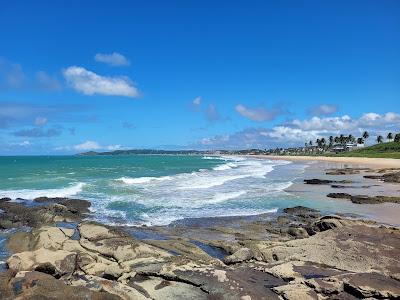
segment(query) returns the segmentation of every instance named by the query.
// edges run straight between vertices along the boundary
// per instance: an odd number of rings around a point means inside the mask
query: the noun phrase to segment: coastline
[[[312,161],[329,162],[347,164],[354,164],[361,165],[378,167],[387,168],[387,167],[400,168],[400,159],[382,158],[376,158],[354,157],[337,157],[315,156],[289,156],[281,155],[283,156],[275,155],[245,155],[247,156],[268,159],[277,160],[300,161]]]
[[[359,164],[317,160],[317,164],[308,162],[304,171],[285,192],[298,196],[289,206],[274,213],[245,216],[188,218],[157,226],[114,226],[92,221],[91,201],[76,199],[39,197],[29,202],[14,202],[7,198],[0,199],[0,229],[7,229],[7,248],[0,260],[0,293],[6,300],[29,295],[50,299],[126,299],[236,299],[240,300],[263,299],[351,299],[356,298],[383,299],[400,297],[400,263],[398,255],[400,244],[400,225],[396,217],[400,214],[400,203],[391,202],[400,189],[399,182],[384,182],[394,169],[379,169],[383,164],[371,164],[361,168]],[[345,198],[330,198],[326,195],[332,192]],[[321,209],[314,209],[311,202],[321,204]],[[19,231],[21,227],[29,227],[28,231]],[[355,209],[359,211],[359,215],[352,213]]]

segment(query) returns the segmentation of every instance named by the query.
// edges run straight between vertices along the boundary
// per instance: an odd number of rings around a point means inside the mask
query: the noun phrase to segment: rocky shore
[[[7,199],[0,199],[1,218],[0,226],[3,230],[13,228],[29,227],[30,230],[17,231],[8,238],[7,245],[10,256],[6,261],[6,269],[0,272],[0,299],[247,299],[355,299],[359,298],[396,299],[400,298],[400,231],[396,228],[385,226],[369,221],[356,220],[336,215],[322,216],[318,211],[304,207],[287,208],[277,215],[183,220],[167,226],[153,227],[112,227],[86,220],[90,202],[77,199],[50,198],[39,198],[32,201],[11,202]]]
[[[348,215],[323,215],[317,210],[300,206],[283,209],[280,213],[253,216],[188,219],[177,221],[167,226],[140,227],[110,226],[90,221],[90,202],[78,199],[40,197],[30,201],[19,199],[13,201],[7,198],[0,199],[0,239],[6,235],[6,248],[0,250],[0,284],[0,299],[244,299],[400,299],[400,232],[398,228],[368,220],[356,219]],[[399,169],[385,169],[353,168],[325,169],[325,175],[318,178],[306,178],[303,185],[312,189],[322,185],[331,191],[343,189],[347,192],[330,193],[328,197],[344,199],[360,205],[368,204],[380,205],[384,202],[399,203],[398,196],[374,194],[382,188],[382,184],[398,184]]]

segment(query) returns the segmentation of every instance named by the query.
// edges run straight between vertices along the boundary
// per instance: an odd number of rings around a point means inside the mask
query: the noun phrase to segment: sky
[[[269,148],[300,145],[309,140],[339,134],[352,134],[359,137],[363,130],[370,131],[371,144],[376,135],[400,131],[400,2],[395,0],[331,1],[221,1],[30,1],[6,0],[0,2],[0,155],[72,154],[87,151],[102,151],[137,148],[178,149],[228,149]]]

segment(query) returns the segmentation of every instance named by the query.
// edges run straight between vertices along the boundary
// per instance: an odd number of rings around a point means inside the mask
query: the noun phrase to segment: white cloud
[[[201,105],[202,99],[201,97],[196,97],[192,102],[192,104],[196,106],[200,106]]]
[[[83,143],[73,146],[74,149],[79,151],[96,150],[101,149],[101,147],[97,142],[93,141],[87,141]]]
[[[114,52],[110,54],[103,54],[99,53],[95,55],[94,59],[99,62],[105,63],[114,66],[126,66],[130,65],[130,62],[126,57],[119,53],[115,52]]]
[[[42,126],[46,124],[47,124],[48,121],[47,118],[43,117],[37,117],[34,122],[35,125],[38,126]]]
[[[388,132],[400,132],[400,114],[389,112],[384,114],[370,113],[363,114],[360,118],[352,118],[347,115],[339,117],[328,117],[322,118],[318,117],[302,120],[297,119],[287,123],[270,128],[250,128],[228,135],[219,135],[212,137],[206,137],[202,139],[196,144],[200,147],[213,149],[222,148],[228,149],[261,148],[268,148],[301,145],[310,140],[314,140],[321,137],[327,138],[331,135],[337,135],[342,134],[346,135],[351,134],[356,137],[361,135],[364,130],[369,131],[371,141],[378,135],[386,136]]]
[[[335,105],[327,104],[323,104],[309,110],[309,113],[314,116],[323,116],[330,115],[336,112],[337,110],[337,106]]]
[[[262,107],[254,108],[254,109],[246,107],[245,105],[239,104],[234,109],[241,115],[251,120],[259,122],[265,121],[269,121],[275,119],[281,112],[281,110],[276,108],[271,110],[266,110],[268,109]]]
[[[102,76],[97,74],[82,67],[75,66],[71,66],[63,71],[63,74],[68,84],[77,91],[82,93],[86,95],[92,95],[97,94],[113,96],[139,97],[138,89],[132,84],[128,78],[124,77],[112,77]]]
[[[122,146],[120,145],[112,145],[104,146],[95,141],[88,140],[86,142],[72,146],[72,147],[67,146],[65,147],[59,147],[55,149],[58,150],[72,150],[81,151],[100,150],[107,150],[112,151],[117,150],[122,148]]]
[[[28,146],[32,144],[28,141],[24,141],[20,143],[17,145],[24,146]]]

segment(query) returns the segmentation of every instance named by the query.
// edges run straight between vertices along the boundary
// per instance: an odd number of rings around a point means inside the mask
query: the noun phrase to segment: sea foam
[[[9,190],[0,190],[0,198],[5,197],[13,199],[21,198],[23,199],[32,200],[39,197],[68,197],[73,196],[81,192],[86,184],[82,182],[78,182],[67,187],[55,189],[31,189]]]

